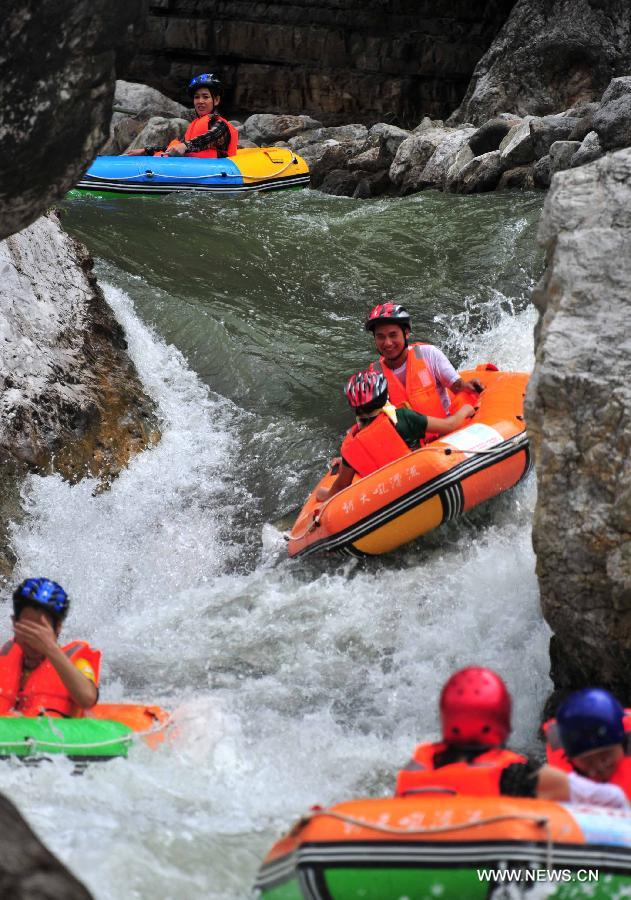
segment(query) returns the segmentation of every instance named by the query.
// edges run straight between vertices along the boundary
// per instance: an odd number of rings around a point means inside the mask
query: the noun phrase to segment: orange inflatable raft
[[[499,372],[493,364],[486,364],[460,374],[465,381],[475,377],[484,384],[484,391],[473,401],[479,408],[475,416],[457,430],[383,467],[363,478],[356,477],[351,485],[324,503],[316,501],[316,489],[334,482],[335,471],[329,471],[311,493],[288,536],[289,556],[305,556],[318,551],[336,551],[355,556],[376,555],[388,552],[420,536],[516,484],[530,468],[529,445],[523,417],[523,405],[528,373]]]
[[[631,813],[545,801],[505,797],[475,797],[429,794],[412,797],[349,801],[326,809],[315,808],[271,848],[259,872],[255,887],[262,900],[429,900],[479,900],[520,897],[590,898],[594,900],[631,896]]]

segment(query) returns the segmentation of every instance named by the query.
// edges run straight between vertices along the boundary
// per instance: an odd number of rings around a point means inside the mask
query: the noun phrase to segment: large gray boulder
[[[310,132],[322,127],[322,123],[308,116],[302,115],[288,115],[256,114],[250,116],[239,129],[244,138],[259,146],[269,146],[278,141],[287,142],[291,138],[299,134]]]
[[[577,141],[555,141],[550,148],[551,174],[570,168],[572,160],[582,144]]]
[[[543,612],[554,633],[551,646],[553,680],[559,690],[597,684],[608,687],[624,700],[631,696],[631,406],[631,342],[629,327],[631,312],[631,149],[622,150],[588,165],[555,175],[545,203],[539,238],[547,252],[547,267],[534,297],[540,315],[536,333],[536,366],[527,393],[526,415],[537,464],[538,494],[533,533]]]
[[[91,900],[92,895],[46,847],[37,836],[15,806],[5,797],[0,794],[0,896],[9,900]]]
[[[114,100],[114,111],[125,115],[132,116],[145,123],[152,117],[185,119],[190,122],[194,116],[192,105],[187,107],[171,99],[148,85],[119,79],[116,82]]]
[[[183,140],[189,121],[179,118],[170,119],[156,116],[149,119],[147,123],[131,143],[128,149],[133,149],[147,147],[166,147],[171,140]]]
[[[631,42],[631,25],[628,3],[623,0],[517,0],[506,23],[477,65],[461,106],[449,120],[449,124],[467,121],[480,124],[505,109],[524,115],[529,113],[541,116],[568,108],[579,101],[598,99],[613,77],[628,73]]]
[[[530,129],[530,116],[512,128],[501,142],[499,148],[503,165],[508,169],[528,164],[535,159],[535,153],[533,144],[533,140]]]
[[[504,169],[500,151],[496,150],[476,157],[463,167],[457,175],[447,183],[447,189],[452,192],[467,194],[491,191],[497,187]]]
[[[420,175],[419,185],[443,189],[460,151],[465,147],[470,148],[470,139],[475,129],[471,127],[448,133],[442,140],[426,164]]]
[[[600,158],[603,153],[598,134],[594,131],[587,133],[579,148],[572,158],[570,166],[575,167],[586,164]]]
[[[399,146],[389,171],[390,180],[398,189],[401,194],[408,194],[420,190],[424,185],[423,172],[427,163],[443,140],[448,136],[450,130],[443,127],[433,127],[424,130],[405,139]]]
[[[631,146],[631,76],[615,78],[604,93],[599,108],[593,115],[591,121],[593,129],[598,133],[602,149],[609,150]]]
[[[533,118],[529,123],[533,149],[535,159],[539,159],[548,153],[553,142],[567,140],[574,127],[579,119],[559,114]]]
[[[410,132],[402,128],[384,123],[377,123],[371,127],[368,133],[368,139],[370,143],[377,141],[383,156],[387,158],[392,162],[400,145],[406,138],[410,136]]]
[[[105,0],[59,0],[52,2],[37,0],[4,0],[0,21],[0,43],[2,59],[0,85],[0,239],[28,226],[52,203],[60,199],[77,182],[107,138],[111,116],[116,67],[134,43],[134,27],[138,30],[146,10],[141,0],[129,0],[124,5]]]
[[[505,114],[488,119],[484,124],[474,131],[469,140],[469,144],[475,157],[498,149],[503,140],[512,128],[520,124],[522,120],[518,117]]]
[[[143,122],[135,118],[119,112],[114,112],[110,124],[110,128],[108,140],[99,150],[99,155],[116,155],[121,153],[130,146],[132,142],[143,129]]]
[[[328,140],[361,142],[366,140],[368,136],[368,130],[366,126],[361,124],[351,124],[332,127],[321,127],[309,130],[289,139],[288,142],[290,148],[302,155],[302,149],[309,144],[316,143],[320,143]]]

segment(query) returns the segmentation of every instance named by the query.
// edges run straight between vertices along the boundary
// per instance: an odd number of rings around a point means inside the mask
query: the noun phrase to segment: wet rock
[[[361,175],[355,172],[351,172],[346,169],[334,169],[326,174],[320,185],[320,190],[324,193],[339,196],[345,196],[352,197],[361,179]]]
[[[579,148],[571,159],[570,166],[572,168],[586,164],[595,160],[601,157],[603,153],[598,134],[593,130],[584,138]]]
[[[552,161],[550,155],[548,153],[536,162],[533,168],[533,178],[535,186],[541,188],[546,189],[550,186],[552,175]]]
[[[449,184],[449,190],[453,192],[467,194],[491,191],[497,187],[503,171],[503,167],[500,150],[496,150],[474,158],[469,162]]]
[[[256,114],[247,118],[240,130],[244,138],[259,146],[269,146],[279,140],[286,141],[299,134],[321,128],[322,123],[308,116],[300,115],[296,116],[288,115]]]
[[[579,120],[575,118],[559,114],[542,117],[533,118],[529,124],[535,159],[539,159],[549,153],[550,147],[554,142],[567,140],[574,127]]]
[[[393,160],[400,145],[406,138],[410,136],[410,132],[399,127],[383,123],[377,123],[371,127],[368,133],[368,140],[371,142],[377,140],[383,156],[391,163]]]
[[[422,174],[428,161],[448,134],[449,130],[439,127],[424,130],[405,139],[400,145],[390,168],[390,181],[397,186],[401,194],[409,194],[421,189],[424,184]]]
[[[444,188],[446,181],[459,153],[466,145],[470,150],[470,139],[475,129],[469,128],[449,133],[440,143],[426,164],[420,175],[419,182],[421,186]]]
[[[189,124],[188,120],[178,118],[172,119],[168,119],[160,117],[151,117],[142,130],[132,142],[129,149],[149,147],[157,147],[166,148],[170,141],[175,140],[183,140],[187,128]]]
[[[536,366],[527,394],[526,415],[537,462],[538,495],[533,534],[543,612],[555,635],[551,645],[553,679],[558,690],[596,684],[606,686],[623,699],[631,695],[631,473],[631,341],[629,335],[629,299],[631,295],[631,149],[623,149],[586,166],[557,174],[546,200],[540,228],[540,240],[547,250],[547,266],[534,298],[540,315],[536,333]]]
[[[498,190],[507,189],[515,189],[530,190],[534,188],[533,166],[529,165],[524,165],[510,169],[504,172],[501,177],[498,186]]]
[[[391,185],[387,169],[378,172],[362,174],[362,175],[352,196],[357,199],[368,199],[373,197],[380,196],[387,192]]]
[[[0,794],[0,894],[8,900],[91,900],[92,895],[46,847],[39,839],[14,805],[5,797]]]
[[[603,96],[598,110],[594,113],[592,119],[593,129],[598,133],[603,150],[611,150],[631,146],[631,76],[613,79]]]
[[[160,438],[153,402],[146,395],[126,351],[125,335],[108,307],[92,271],[92,261],[86,249],[63,232],[55,215],[51,212],[25,230],[0,244],[0,450],[34,471],[44,473],[55,471],[74,482],[87,474],[109,480],[125,467],[132,456]]]
[[[299,151],[300,155],[309,166],[312,186],[317,187],[321,184],[326,174],[336,169],[342,169],[347,167],[349,160],[358,155],[363,150],[364,142],[341,142],[329,140],[320,143],[307,145]]]
[[[444,186],[445,190],[450,191],[452,184],[462,170],[474,157],[473,153],[467,141],[461,148],[456,155],[448,171]]]
[[[35,0],[5,0],[0,21],[0,41],[3,73],[0,82],[0,240],[30,224],[52,203],[60,199],[77,182],[107,138],[111,116],[115,71],[131,48],[145,12],[142,0],[131,0],[123,5],[104,0],[78,0],[74,2],[42,3]]]
[[[530,130],[530,116],[526,120],[513,127],[499,145],[503,166],[510,168],[521,166],[530,163],[535,159],[535,155],[532,136]]]
[[[579,141],[557,141],[550,146],[551,174],[570,168],[571,161],[581,145]]]
[[[597,3],[586,0],[519,0],[513,7],[508,20],[477,65],[461,106],[448,121],[452,125],[465,120],[480,124],[502,110],[510,110],[520,115],[531,114],[541,116],[574,106],[582,100],[591,101],[598,99],[613,77],[628,72],[631,43],[631,25],[626,0],[603,0]],[[555,137],[564,140],[567,135]]]
[[[498,149],[502,141],[513,127],[521,123],[521,119],[517,117],[511,117],[504,115],[491,118],[488,120],[472,134],[469,140],[469,144],[475,157]]]

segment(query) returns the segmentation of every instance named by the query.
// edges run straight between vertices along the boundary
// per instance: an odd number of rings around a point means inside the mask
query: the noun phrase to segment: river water
[[[157,752],[137,746],[128,759],[93,766],[79,778],[63,758],[31,769],[12,762],[3,767],[0,787],[13,798],[45,841],[102,900],[137,898],[238,900],[248,897],[258,864],[276,836],[309,805],[391,791],[396,770],[417,741],[437,734],[436,698],[442,681],[458,666],[488,664],[503,673],[515,697],[514,747],[532,751],[540,709],[548,688],[547,626],[541,620],[530,533],[535,488],[533,475],[509,493],[386,559],[287,561],[280,531],[273,525],[294,514],[350,423],[340,388],[346,377],[374,356],[361,320],[371,304],[395,298],[412,310],[416,338],[439,344],[458,366],[489,360],[510,369],[531,368],[534,313],[529,297],[543,263],[534,238],[542,203],[540,195],[499,194],[464,198],[430,192],[404,199],[361,202],[306,191],[234,200],[189,196],[66,203],[62,222],[91,248],[108,299],[127,332],[130,353],[159,411],[164,436],[156,448],[139,456],[106,493],[87,480],[71,488],[58,477],[30,478],[23,496],[28,515],[13,536],[20,576],[45,574],[63,583],[74,600],[64,636],[85,638],[104,652],[101,698],[158,702],[175,712],[178,738]]]

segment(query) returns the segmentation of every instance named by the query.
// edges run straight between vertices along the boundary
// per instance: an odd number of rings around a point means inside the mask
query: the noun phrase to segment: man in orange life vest
[[[590,688],[577,691],[567,697],[559,707],[555,721],[548,722],[544,727],[547,741],[548,762],[566,770],[573,770],[597,782],[617,785],[625,791],[627,797],[631,800],[631,710],[626,711],[618,701],[609,691],[598,688]]]
[[[474,395],[483,391],[483,385],[476,378],[466,382],[460,377],[445,355],[434,345],[422,343],[407,343],[411,325],[410,316],[406,309],[398,304],[387,302],[376,306],[371,310],[365,324],[365,329],[372,332],[376,348],[380,354],[380,360],[372,366],[373,370],[384,373],[388,383],[390,400],[396,408],[407,407],[429,416],[443,418],[450,412],[450,400],[448,389],[455,394],[466,392]]]
[[[440,700],[443,741],[418,745],[409,764],[398,773],[395,795],[403,797],[434,790],[443,790],[471,796],[496,796],[500,795],[534,797],[559,801],[581,802],[626,809],[628,805],[623,792],[617,787],[595,783],[574,773],[568,774],[548,765],[540,766],[524,756],[506,748],[505,744],[511,729],[511,699],[503,680],[489,668],[468,667],[453,674],[443,688]]]
[[[340,467],[335,482],[328,488],[319,488],[316,496],[319,501],[324,501],[350,485],[356,473],[362,477],[418,448],[424,441],[427,430],[437,434],[445,434],[455,429],[467,418],[475,415],[475,409],[469,405],[463,406],[455,415],[438,418],[424,415],[409,409],[396,409],[388,401],[388,385],[384,374],[368,371],[353,375],[346,386],[345,391],[349,404],[356,414],[356,423],[347,434],[342,444]]]
[[[183,141],[174,140],[166,147],[145,147],[126,151],[125,155],[158,155],[212,158],[234,156],[237,150],[238,133],[232,124],[217,114],[216,110],[219,105],[222,87],[218,78],[214,74],[207,73],[192,78],[187,90],[193,101],[197,117],[188,127]]]
[[[26,716],[44,715],[70,717],[78,715],[96,704],[98,697],[98,683],[101,654],[82,641],[74,641],[61,648],[58,643],[58,637],[69,606],[69,600],[63,588],[55,582],[42,578],[31,578],[22,582],[13,593],[13,617],[14,639],[7,642],[0,650],[0,716],[16,712]]]

